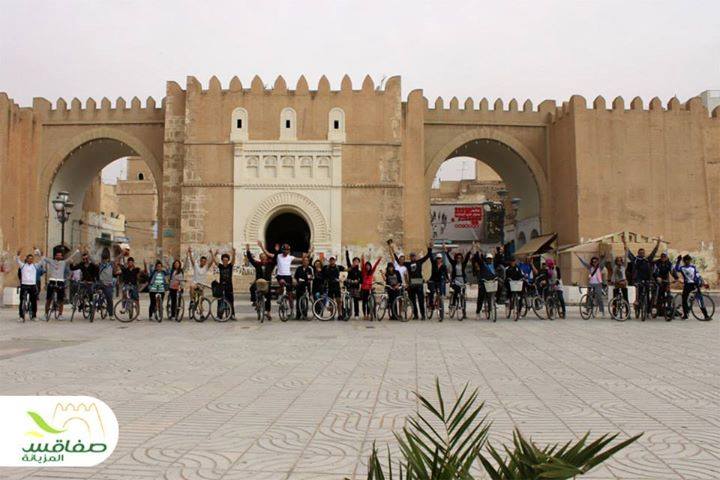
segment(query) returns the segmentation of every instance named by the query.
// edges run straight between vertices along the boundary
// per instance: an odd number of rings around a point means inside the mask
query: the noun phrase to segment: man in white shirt
[[[20,292],[21,300],[19,308],[19,317],[23,319],[24,315],[23,308],[29,308],[30,315],[33,320],[36,319],[37,307],[37,298],[38,294],[37,287],[37,267],[34,263],[34,256],[29,253],[25,258],[25,262],[20,259],[21,250],[17,250],[16,260],[19,267],[20,281]],[[24,305],[22,300],[26,294],[29,295],[29,305]]]
[[[208,262],[207,256],[201,256],[198,262],[194,260],[192,248],[189,247],[187,251],[187,260],[192,265],[193,269],[191,293],[193,301],[198,305],[202,294],[203,287],[207,285],[207,275],[215,260],[215,256],[211,251],[210,257],[212,259]]]

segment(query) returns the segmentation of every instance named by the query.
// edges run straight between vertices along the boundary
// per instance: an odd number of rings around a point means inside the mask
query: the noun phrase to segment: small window
[[[282,110],[279,123],[280,129],[280,140],[288,141],[289,140],[293,141],[297,139],[297,121],[296,112],[292,108],[288,107]]]
[[[139,174],[138,172],[137,179],[142,181],[143,179],[144,181],[144,175],[141,171]]]
[[[231,132],[230,137],[232,142],[243,142],[248,140],[248,129],[249,125],[248,120],[248,112],[244,108],[238,107],[232,112]]]
[[[346,126],[344,110],[336,107],[329,110],[328,123],[328,140],[335,142],[345,142],[346,138],[345,131]]]

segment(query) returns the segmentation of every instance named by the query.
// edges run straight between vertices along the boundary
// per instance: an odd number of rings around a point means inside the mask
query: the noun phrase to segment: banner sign
[[[456,242],[471,242],[476,241],[483,242],[486,240],[485,217],[485,212],[482,205],[478,204],[437,204],[431,206],[431,218],[432,236],[435,241]]]

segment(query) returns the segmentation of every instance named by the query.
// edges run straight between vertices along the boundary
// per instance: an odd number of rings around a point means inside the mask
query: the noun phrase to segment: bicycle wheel
[[[301,318],[303,319],[307,319],[308,313],[308,309],[309,301],[307,295],[304,294],[304,295],[300,297],[298,306],[299,312],[298,312]]]
[[[321,321],[327,321],[331,320],[336,317],[337,309],[337,305],[334,300],[326,297],[319,297],[313,304],[313,314],[315,318]]]
[[[549,296],[545,301],[546,318],[550,320],[554,320],[558,313],[558,311],[555,298]]]
[[[409,304],[410,303],[404,296],[400,296],[394,300],[393,306],[394,312],[397,319],[403,322],[407,322],[409,319],[408,310],[411,308]]]
[[[203,322],[210,316],[211,312],[211,303],[209,299],[205,297],[201,297],[197,303],[194,307],[194,317],[193,319],[197,322]]]
[[[438,307],[437,307],[439,320],[441,323],[444,319],[445,313],[444,300],[443,296],[438,293]]]
[[[175,320],[178,322],[182,321],[184,317],[184,301],[183,297],[179,294],[178,294]]]
[[[226,322],[229,320],[231,313],[231,309],[229,303],[223,298],[216,298],[211,305],[211,309],[212,315],[214,320],[220,322]]]
[[[154,312],[154,316],[155,320],[159,323],[162,322],[163,318],[163,311],[162,298],[160,295],[156,295],[154,300],[156,306]]]
[[[93,301],[92,297],[85,296],[82,300],[79,306],[82,313],[84,319],[90,319],[91,314],[93,309],[92,307]]]
[[[514,311],[514,321],[518,321],[520,317],[523,317],[522,313],[524,302],[519,294],[514,294],[512,298],[512,302]]]
[[[377,318],[377,305],[375,296],[374,292],[370,291],[368,298],[367,307],[367,313],[371,320]]]
[[[343,309],[343,319],[350,319],[352,315],[353,301],[351,296],[348,292],[342,297]]]
[[[449,318],[454,319],[458,310],[459,299],[452,296],[448,308],[448,314]]]
[[[382,321],[387,314],[388,306],[388,299],[386,295],[382,295],[379,301],[375,303],[375,317],[378,321]]]
[[[514,316],[515,307],[514,302],[514,297],[515,295],[511,293],[510,296],[505,303],[505,319],[509,319]]]
[[[258,293],[256,299],[255,303],[255,307],[257,318],[260,323],[263,323],[265,318],[264,306],[265,302],[263,293]]]
[[[282,322],[287,322],[289,318],[292,314],[292,309],[290,305],[289,297],[283,293],[278,301],[278,314]]]
[[[120,299],[114,304],[113,314],[116,320],[125,323],[130,322],[134,319],[135,311],[135,306],[134,302],[128,299]]]
[[[594,315],[594,302],[591,296],[587,294],[583,294],[579,302],[579,309],[580,315],[582,319],[587,320]]]
[[[492,295],[490,299],[489,310],[490,319],[494,322],[498,321],[497,320],[497,306],[496,299],[495,295]]]
[[[614,320],[624,322],[629,318],[630,312],[630,307],[628,303],[624,298],[620,297],[616,297],[611,300],[610,305],[609,304],[610,315]]]
[[[544,299],[539,295],[537,296],[533,296],[531,302],[531,307],[537,318],[542,320],[547,318],[547,311]]]
[[[697,294],[693,294],[691,305],[692,314],[697,320],[704,321],[706,320],[706,318],[701,309],[701,305],[697,298]],[[715,306],[714,302],[710,296],[704,294],[700,294],[707,313],[707,320],[711,319],[713,317],[715,310]]]
[[[97,311],[99,312],[100,316],[101,319],[105,319],[108,315],[108,310],[106,301],[104,295],[103,295],[97,307]]]

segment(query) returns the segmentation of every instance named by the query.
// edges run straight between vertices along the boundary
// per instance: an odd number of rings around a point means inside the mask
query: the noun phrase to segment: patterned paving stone
[[[538,442],[565,442],[586,433],[620,432],[621,437],[645,432],[643,439],[585,477],[592,480],[679,479],[720,479],[720,366],[718,361],[720,322],[615,322],[600,319],[586,322],[573,317],[564,321],[478,322],[347,322],[276,322],[260,325],[248,319],[223,324],[182,322],[118,324],[112,321],[63,323],[15,322],[12,310],[0,310],[0,395],[42,394],[94,395],[111,405],[119,419],[121,432],[118,448],[106,462],[91,469],[0,469],[0,479],[85,479],[322,480],[365,477],[367,458],[375,441],[383,457],[388,449],[397,456],[393,432],[400,430],[419,405],[414,392],[434,395],[434,377],[439,377],[446,400],[453,401],[467,383],[478,389],[492,423],[490,442],[510,442],[515,427]]]

